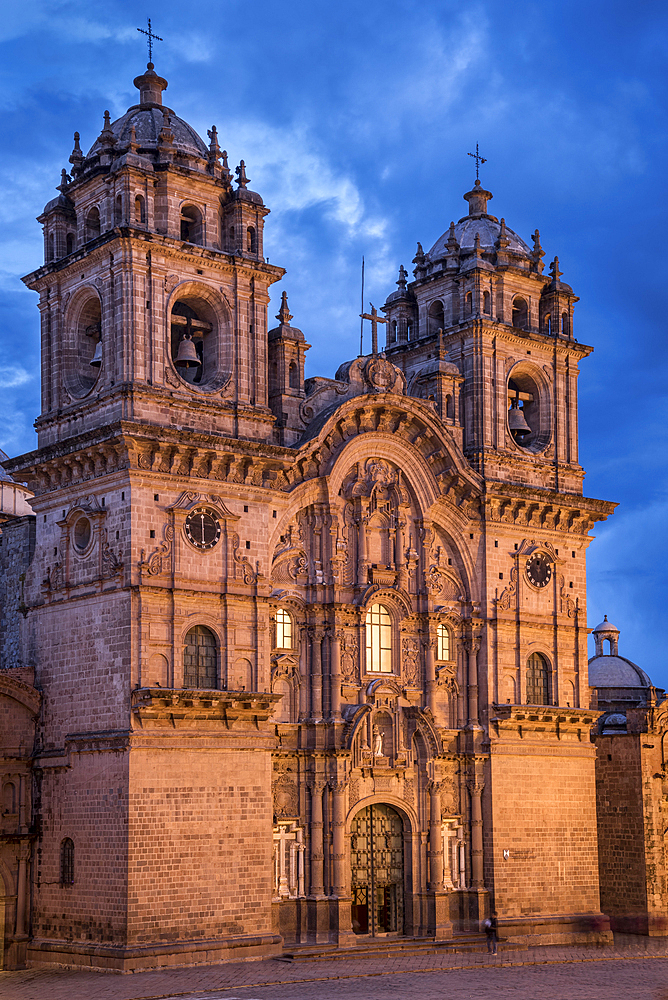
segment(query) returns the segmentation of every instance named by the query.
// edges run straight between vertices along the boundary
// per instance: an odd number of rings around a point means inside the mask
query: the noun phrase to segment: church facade
[[[574,338],[574,294],[554,262],[546,275],[538,230],[529,245],[488,211],[492,196],[476,178],[465,215],[426,254],[418,243],[412,282],[404,268],[373,327],[373,352],[341,365],[334,378],[304,378],[305,336],[291,321],[286,294],[270,330],[270,290],[285,274],[263,254],[264,202],[250,187],[243,160],[232,174],[213,127],[207,144],[162,101],[167,84],[150,66],[136,81],[139,102],[104,128],[87,154],[76,141],[57,196],[44,210],[45,263],[23,280],[39,295],[42,345],[42,402],[36,451],[3,464],[33,491],[32,514],[13,518],[1,558],[21,602],[9,630],[3,627],[0,699],[18,734],[0,747],[12,811],[3,813],[2,871],[7,963],[48,963],[120,970],[276,955],[299,944],[352,946],[374,938],[404,935],[445,941],[476,932],[491,907],[497,911],[503,937],[523,943],[605,941],[611,932],[599,898],[594,746],[587,671],[586,558],[590,528],[615,505],[584,497],[578,460],[577,391],[579,364],[592,350]]]

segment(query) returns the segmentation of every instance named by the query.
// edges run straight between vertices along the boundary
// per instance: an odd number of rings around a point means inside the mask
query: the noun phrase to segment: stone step
[[[298,945],[290,947],[280,959],[287,962],[342,961],[354,959],[365,958],[452,953],[481,952],[487,949],[485,934],[472,933],[459,935],[453,938],[441,941],[437,941],[432,938],[407,938],[375,939],[362,941],[354,947],[338,948],[332,944],[314,945]],[[499,944],[499,950],[503,949],[504,944]]]

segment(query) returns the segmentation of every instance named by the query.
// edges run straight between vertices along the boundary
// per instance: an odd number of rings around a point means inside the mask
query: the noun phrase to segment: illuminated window
[[[281,649],[287,649],[292,648],[292,632],[293,628],[290,614],[282,608],[278,608],[276,615],[276,648]]]
[[[440,661],[446,661],[450,659],[450,639],[449,632],[446,626],[442,624],[439,624],[437,634],[437,659]]]
[[[374,604],[368,609],[366,617],[366,657],[367,671],[373,672],[392,673],[392,644],[390,615],[385,607],[379,604]]]

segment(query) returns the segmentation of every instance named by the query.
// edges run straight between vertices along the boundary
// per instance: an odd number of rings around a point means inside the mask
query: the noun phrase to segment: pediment
[[[173,511],[188,511],[197,506],[202,505],[206,505],[213,508],[219,515],[222,518],[235,521],[239,520],[239,516],[230,511],[220,496],[213,494],[209,494],[192,491],[183,491],[174,503],[166,510]]]

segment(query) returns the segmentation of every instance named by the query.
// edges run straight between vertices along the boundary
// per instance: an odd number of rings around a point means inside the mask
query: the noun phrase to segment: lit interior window
[[[450,659],[450,641],[449,632],[446,626],[439,623],[437,637],[437,659],[440,661],[446,661]]]
[[[373,604],[367,612],[366,619],[366,655],[367,671],[372,672],[392,673],[391,621],[389,613],[385,607],[379,604]]]
[[[276,615],[276,648],[292,648],[292,619],[288,612],[281,608],[279,608]]]

